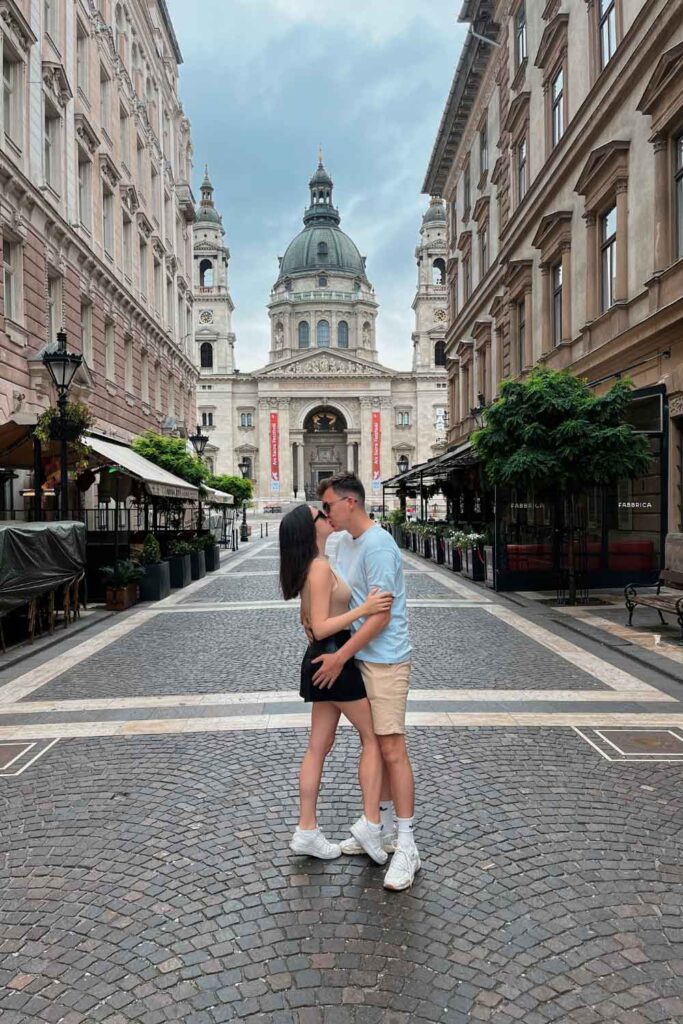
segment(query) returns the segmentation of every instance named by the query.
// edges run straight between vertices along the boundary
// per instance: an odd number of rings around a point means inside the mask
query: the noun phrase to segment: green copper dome
[[[332,203],[333,182],[320,160],[317,168],[309,182],[311,197],[310,204],[304,215],[304,229],[292,240],[280,261],[278,282],[288,276],[325,271],[346,273],[366,280],[365,261],[354,242],[339,227],[340,215]]]

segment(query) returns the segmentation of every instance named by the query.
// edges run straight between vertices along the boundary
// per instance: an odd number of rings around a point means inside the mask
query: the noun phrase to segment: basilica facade
[[[319,480],[347,468],[361,476],[371,506],[382,502],[381,480],[395,475],[399,459],[411,466],[435,456],[445,445],[447,426],[447,381],[444,346],[446,319],[446,214],[442,200],[433,199],[423,218],[417,249],[418,283],[414,301],[413,363],[411,371],[396,371],[378,362],[375,328],[379,305],[362,256],[353,240],[340,229],[340,214],[333,202],[333,183],[321,160],[309,183],[310,199],[302,227],[281,258],[269,302],[271,345],[267,365],[245,374],[235,369],[235,340],[228,272],[230,255],[207,171],[201,189],[201,201],[194,230],[195,342],[200,375],[197,393],[198,420],[210,439],[205,455],[213,472],[239,475],[238,464],[246,459],[258,507],[314,496]]]

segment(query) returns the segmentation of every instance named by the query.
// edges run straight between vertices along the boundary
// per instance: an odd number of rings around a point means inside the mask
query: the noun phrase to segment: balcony
[[[178,183],[176,186],[176,194],[179,208],[186,222],[191,223],[196,220],[195,200],[191,187],[188,183]]]
[[[196,289],[195,294],[202,295],[214,295],[227,294],[227,287],[223,286],[201,286]]]

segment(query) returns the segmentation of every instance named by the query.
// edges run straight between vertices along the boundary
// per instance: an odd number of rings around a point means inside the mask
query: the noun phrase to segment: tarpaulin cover
[[[84,571],[86,556],[86,527],[82,522],[61,521],[46,523],[0,523],[0,614],[5,613],[44,593],[48,593]]]

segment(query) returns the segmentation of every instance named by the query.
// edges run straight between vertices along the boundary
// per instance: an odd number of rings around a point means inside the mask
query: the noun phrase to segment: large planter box
[[[170,569],[168,561],[144,565],[144,575],[139,583],[140,599],[144,601],[156,601],[161,600],[168,596],[171,590]]]
[[[214,572],[218,570],[220,566],[220,549],[218,545],[204,549],[205,564],[207,572]]]
[[[118,587],[106,586],[106,605],[107,609],[117,611],[122,611],[134,605],[137,601],[138,587],[138,583],[134,582],[124,586]]]
[[[170,571],[170,579],[171,587],[175,589],[187,586],[191,581],[191,573],[190,554],[186,555],[172,555],[168,560]]]
[[[494,549],[493,545],[484,545],[485,571],[485,579],[487,587],[495,590],[495,568]]]
[[[203,550],[201,550],[192,552],[190,556],[191,570],[191,580],[198,580],[202,578],[206,575],[206,564]]]
[[[445,543],[443,537],[437,536],[430,538],[430,555],[431,559],[434,563],[439,565],[444,564],[445,558]]]
[[[485,566],[483,552],[479,549],[468,546],[463,553],[463,557],[462,572],[465,577],[475,581],[483,581],[485,578]]]

